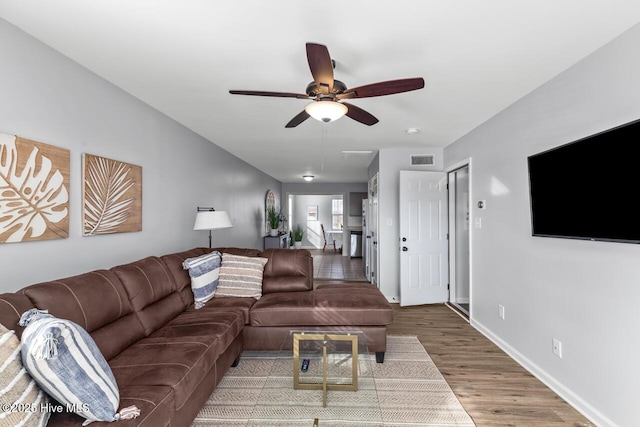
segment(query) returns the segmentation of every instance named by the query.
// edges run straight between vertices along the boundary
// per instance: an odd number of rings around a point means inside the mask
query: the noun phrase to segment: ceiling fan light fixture
[[[340,118],[346,114],[349,109],[344,105],[335,101],[317,101],[306,105],[305,110],[310,116],[319,121],[326,122],[334,121]]]

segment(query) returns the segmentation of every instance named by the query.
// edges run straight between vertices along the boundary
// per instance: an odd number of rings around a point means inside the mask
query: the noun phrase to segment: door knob
[[[406,251],[404,252],[408,251],[408,248],[405,246],[403,246],[402,249],[402,251]]]

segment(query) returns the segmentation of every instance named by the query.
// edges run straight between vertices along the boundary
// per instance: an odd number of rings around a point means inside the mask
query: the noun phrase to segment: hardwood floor
[[[595,426],[517,363],[448,307],[440,304],[409,307],[400,307],[394,303],[394,321],[388,328],[388,334],[416,335],[423,345],[443,375],[466,410],[478,427],[523,426],[541,427],[572,426],[576,427]]]

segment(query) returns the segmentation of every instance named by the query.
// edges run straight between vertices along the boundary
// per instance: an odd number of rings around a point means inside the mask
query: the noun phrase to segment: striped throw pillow
[[[262,283],[264,267],[268,260],[267,258],[242,256],[223,253],[218,286],[216,291],[213,297],[252,297],[258,300],[262,295]]]
[[[21,361],[21,344],[14,332],[0,324],[0,426],[45,427],[51,414],[47,410],[49,401],[47,396],[25,370]]]
[[[203,307],[208,300],[212,299],[218,285],[218,281],[221,264],[221,256],[220,252],[214,251],[213,252],[197,257],[186,259],[183,263],[183,268],[188,269],[191,280],[191,286],[194,296],[194,304],[196,309]]]
[[[112,421],[135,418],[141,413],[136,407],[127,407],[118,414],[119,391],[112,371],[91,337],[83,328],[71,321],[54,317],[45,311],[31,309],[23,314],[20,320],[20,326],[26,326],[22,336],[22,362],[29,373],[43,390],[67,409],[85,418],[84,426],[93,421]]]

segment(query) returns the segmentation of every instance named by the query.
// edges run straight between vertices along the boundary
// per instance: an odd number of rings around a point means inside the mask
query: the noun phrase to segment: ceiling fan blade
[[[278,97],[290,98],[305,99],[310,99],[310,96],[306,94],[302,94],[283,92],[256,91],[244,90],[230,90],[229,92],[230,94],[243,95],[257,96]]]
[[[327,47],[323,45],[312,43],[306,43],[307,57],[311,73],[315,81],[322,89],[322,94],[328,94],[333,88],[334,83],[333,68],[333,64],[330,56]]]
[[[304,110],[297,115],[288,123],[286,124],[285,128],[292,128],[297,126],[303,122],[311,116]]]
[[[376,124],[379,120],[375,117],[366,111],[352,104],[346,103],[347,102],[342,102],[343,105],[347,106],[348,110],[346,114],[349,117],[354,120],[369,126]]]
[[[423,78],[408,78],[375,83],[345,90],[343,93],[337,96],[338,99],[349,99],[371,97],[382,96],[405,92],[416,90],[424,88],[425,83]]]

